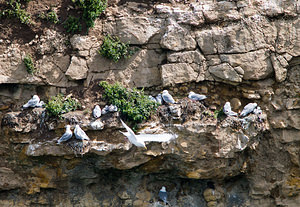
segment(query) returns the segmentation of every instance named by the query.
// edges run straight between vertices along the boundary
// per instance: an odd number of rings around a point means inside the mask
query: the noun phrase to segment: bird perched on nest
[[[66,125],[66,130],[64,134],[62,136],[57,142],[59,145],[61,142],[65,142],[69,140],[72,136],[71,126],[70,125]]]
[[[146,149],[148,148],[145,146],[145,142],[147,141],[152,142],[167,142],[173,139],[177,138],[177,135],[167,133],[161,134],[141,134],[137,135],[133,132],[131,128],[129,127],[121,120],[121,122],[124,127],[127,131],[128,132],[122,132],[120,131],[122,134],[126,136],[131,143],[138,147],[142,147]]]
[[[86,134],[80,127],[81,126],[77,125],[75,127],[74,133],[76,138],[80,140],[88,140],[88,141],[90,140],[88,136]]]
[[[189,98],[192,100],[197,101],[201,101],[207,98],[207,96],[205,95],[197,94],[192,91],[190,91],[188,97]]]
[[[167,194],[165,186],[162,186],[162,187],[159,192],[159,194],[158,194],[160,199],[164,202],[165,206],[168,202],[167,199]]]
[[[34,95],[27,103],[23,105],[23,108],[36,107],[40,101],[40,98],[36,95]]]
[[[245,106],[240,114],[241,117],[248,115],[250,113],[252,113],[257,106],[257,103],[250,103]]]
[[[232,111],[231,108],[230,102],[226,102],[223,108],[223,112],[228,116],[237,116],[238,114],[237,113]]]
[[[96,105],[94,109],[93,110],[93,117],[97,119],[98,118],[101,116],[101,109],[99,105]]]
[[[162,94],[162,97],[165,102],[169,104],[174,104],[175,102],[175,101],[172,96],[171,96],[167,90],[164,90]]]
[[[157,98],[155,98],[157,103],[161,105],[163,102],[162,98],[162,94],[160,93],[155,97]]]

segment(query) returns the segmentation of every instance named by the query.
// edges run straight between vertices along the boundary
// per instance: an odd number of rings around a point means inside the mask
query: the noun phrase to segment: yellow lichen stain
[[[200,179],[200,173],[198,171],[200,170],[195,170],[197,171],[187,172],[186,175],[187,177],[193,179]]]
[[[285,184],[288,186],[289,186],[289,191],[288,196],[293,196],[300,193],[300,169],[298,168],[292,168],[290,172],[290,175]]]
[[[56,175],[56,171],[54,169],[50,169],[47,165],[42,165],[44,166],[33,168],[31,171],[34,176],[27,184],[28,188],[27,194],[32,194],[40,192],[40,188],[54,188],[56,187],[54,183],[50,181],[52,181]]]

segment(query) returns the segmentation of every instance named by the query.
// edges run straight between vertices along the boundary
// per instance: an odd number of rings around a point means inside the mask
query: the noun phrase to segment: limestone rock
[[[217,52],[217,50],[215,46],[213,38],[213,34],[212,30],[202,30],[198,32],[196,32],[196,39],[198,44],[201,49],[202,52],[206,55],[212,54],[216,54]]]
[[[86,61],[82,58],[79,58],[74,56],[71,58],[71,62],[65,74],[71,80],[78,80],[85,79],[87,76],[88,69]]]
[[[88,82],[99,79],[104,79],[113,81],[117,81],[125,85],[129,85],[137,87],[147,87],[156,86],[161,84],[161,79],[160,75],[159,66],[165,58],[165,54],[161,54],[153,50],[147,50],[143,49],[138,51],[129,59],[121,60],[119,62],[115,63],[110,60],[105,58],[98,54],[88,60],[88,64],[89,68],[92,73],[89,73],[87,78]]]
[[[61,53],[65,51],[66,49],[67,48],[65,43],[67,39],[65,36],[56,31],[51,29],[47,29],[44,33],[43,35],[42,35],[37,39],[32,40],[29,44],[29,45],[33,44],[37,44],[37,51],[42,55],[48,54],[52,54],[55,52]]]
[[[4,53],[0,55],[0,84],[7,83],[16,83],[23,84],[21,83],[27,84],[25,83],[34,84],[39,84],[43,83],[42,79],[41,78],[34,75],[30,75],[26,70],[26,68],[23,62],[23,58],[25,57],[25,54],[21,52],[18,45],[11,44],[5,51],[4,49]]]
[[[191,51],[179,52],[168,53],[167,58],[169,62],[174,63],[196,63],[201,64],[204,60],[205,62],[205,57],[199,52],[201,51],[196,50],[195,51]]]
[[[170,18],[171,17],[175,19],[177,23],[181,24],[185,24],[189,25],[198,26],[202,25],[204,22],[204,17],[202,11],[198,11],[194,9],[191,11],[192,10],[183,9],[179,7],[170,6],[164,5],[156,5],[155,8],[156,12],[161,15],[159,16],[161,17],[165,17],[165,18],[169,17]]]
[[[271,54],[271,59],[272,63],[275,73],[275,77],[277,82],[282,82],[286,79],[287,75],[287,69],[282,66],[281,62],[283,62],[283,59],[281,59],[282,61],[280,62],[275,55],[276,54]],[[288,65],[287,63],[286,66]]]
[[[80,50],[87,50],[91,48],[93,43],[91,40],[91,37],[87,36],[74,35],[71,39],[70,37],[70,42],[73,48],[73,49]]]
[[[161,74],[163,85],[166,86],[173,85],[179,83],[183,83],[192,81],[196,81],[196,80],[198,76],[198,72],[194,70],[194,68],[188,64],[186,63],[178,63],[176,64],[168,64],[162,65],[161,70]]]
[[[160,31],[162,21],[159,19],[152,18],[146,17],[123,17],[116,20],[116,24],[111,27],[113,27],[113,31],[109,32],[114,34],[120,37],[121,41],[132,44],[146,44],[149,40],[149,39]]]
[[[29,144],[26,151],[26,155],[35,157],[36,156],[50,156],[48,155],[55,156],[61,156],[73,154],[71,151],[68,151],[61,146],[63,145],[58,145],[53,141],[54,142],[43,143],[41,142],[33,144]]]
[[[44,79],[44,80],[47,84],[55,86],[64,87],[70,86],[76,84],[69,82],[69,81],[65,75],[65,73],[67,70],[70,63],[70,56],[61,54],[62,53],[56,53],[55,55],[51,56],[45,56],[37,62],[37,66],[39,69],[37,74]]]
[[[190,35],[189,31],[183,28],[179,25],[173,22],[167,27],[167,31],[166,32],[161,39],[161,41],[160,43],[162,47],[167,49],[175,51],[188,50],[192,50],[196,48],[196,42],[192,36]]]
[[[23,186],[23,182],[20,176],[10,169],[5,167],[0,167],[0,189],[1,191],[5,190],[9,190],[19,188]]]
[[[102,130],[104,128],[104,124],[99,120],[95,120],[97,121],[90,122],[90,128],[93,130]]]
[[[236,82],[242,82],[242,76],[232,67],[227,63],[225,63],[218,65],[214,66],[210,66],[208,70],[209,70],[210,73],[219,78],[227,81]]]
[[[244,71],[244,74],[243,79],[248,80],[258,80],[263,79],[267,77],[272,74],[273,70],[272,64],[269,58],[269,55],[267,50],[263,49],[262,50],[258,50],[251,52],[244,53],[238,54],[221,54],[220,57],[221,61],[229,63],[232,67],[236,67],[240,66]]]

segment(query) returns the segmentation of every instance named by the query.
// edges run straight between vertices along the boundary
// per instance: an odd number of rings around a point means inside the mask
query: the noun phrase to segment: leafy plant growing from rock
[[[72,33],[73,34],[81,31],[82,28],[80,23],[80,19],[73,16],[70,16],[63,24],[65,29],[66,29],[68,33]]]
[[[222,108],[218,110],[215,110],[214,113],[214,117],[215,119],[219,119],[224,116],[225,116],[225,115]]]
[[[21,2],[20,0],[10,0],[6,2],[6,3],[8,7],[7,9],[0,11],[0,18],[3,17],[16,18],[23,24],[30,24],[31,22],[31,18],[30,14],[25,11],[27,10],[20,8],[22,7]],[[26,1],[24,2],[28,2],[30,1]]]
[[[44,14],[46,13],[41,13],[40,16],[40,18],[51,22],[55,24],[57,24],[59,21],[58,17],[55,11],[51,9],[48,13]]]
[[[102,12],[106,9],[107,5],[107,0],[72,0],[73,3],[81,9],[83,13],[82,15],[87,27],[87,30],[92,27],[94,27],[94,22],[96,19],[96,18],[100,16]]]
[[[131,49],[128,44],[121,42],[119,38],[117,37],[113,37],[109,35],[108,35],[104,37],[104,39],[103,43],[101,46],[99,51],[98,52],[103,56],[114,61],[114,62],[118,62],[120,59],[125,58],[129,58],[134,54],[134,50]]]
[[[145,95],[143,90],[139,90],[135,88],[131,90],[124,88],[120,83],[110,84],[102,80],[99,85],[105,90],[103,95],[104,99],[108,101],[109,103],[117,106],[123,117],[130,121],[134,123],[139,123],[144,120],[148,119],[152,112],[154,112],[157,108],[157,102],[151,101],[147,95]]]
[[[76,99],[69,97],[65,98],[62,94],[58,94],[57,96],[52,96],[46,105],[46,109],[49,115],[52,116],[61,118],[61,115],[65,113],[67,113],[71,111],[74,111],[82,106],[81,105]]]
[[[23,60],[24,63],[26,68],[27,72],[32,75],[37,71],[35,67],[31,56],[30,55],[26,55]]]

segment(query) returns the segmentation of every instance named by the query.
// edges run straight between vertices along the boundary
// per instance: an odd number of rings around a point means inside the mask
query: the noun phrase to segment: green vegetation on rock
[[[40,16],[40,18],[51,22],[55,24],[57,24],[59,21],[58,17],[55,11],[54,10],[50,10],[49,12],[45,14],[46,13],[41,13]]]
[[[94,27],[94,22],[96,19],[96,18],[100,16],[102,12],[106,9],[107,5],[107,0],[72,0],[73,3],[81,9],[83,13],[82,15],[87,27],[87,29]]]
[[[6,3],[8,7],[7,9],[3,10],[0,11],[0,18],[5,17],[12,18],[16,18],[23,24],[30,24],[31,22],[31,18],[30,14],[25,11],[27,10],[20,8],[22,7],[21,2],[21,0],[10,0],[6,2]],[[29,2],[28,0],[24,2]]]
[[[35,67],[31,56],[30,55],[26,55],[23,60],[24,63],[26,68],[27,72],[32,75],[36,72],[36,68]]]
[[[135,88],[131,90],[124,87],[119,83],[109,84],[102,80],[99,84],[104,90],[103,98],[111,104],[116,105],[124,118],[135,123],[139,123],[149,118],[152,112],[154,112],[157,108],[157,103],[149,99],[148,95],[145,95],[143,90],[139,90]]]
[[[71,33],[73,34],[81,31],[81,27],[82,28],[80,23],[80,19],[73,16],[70,16],[64,23],[64,28],[68,31],[66,32]]]
[[[81,105],[76,99],[69,97],[65,98],[62,94],[58,94],[57,96],[52,96],[46,105],[46,109],[49,115],[52,116],[61,118],[61,115],[68,112],[73,111],[74,111],[82,106]]]
[[[134,51],[128,46],[130,45],[122,42],[121,42],[119,38],[117,37],[111,37],[110,35],[106,35],[104,39],[102,44],[101,47],[98,52],[103,56],[114,61],[114,62],[118,62],[121,58],[130,58],[132,54],[133,56]]]

